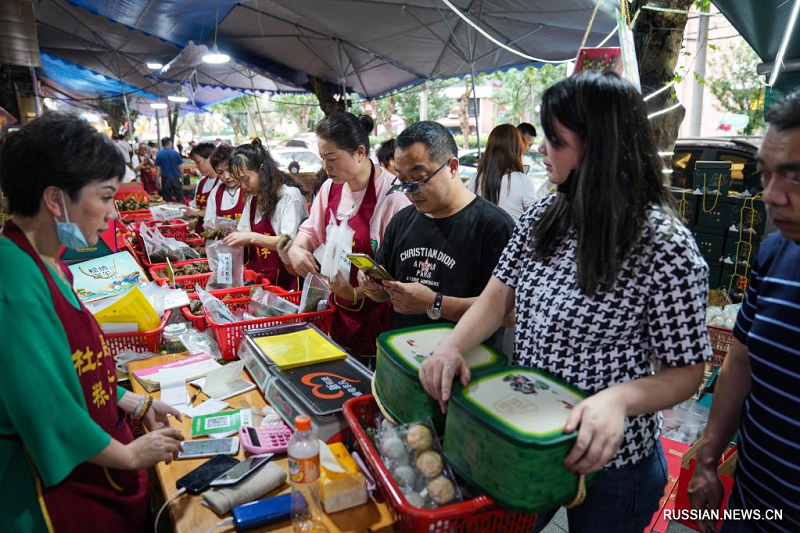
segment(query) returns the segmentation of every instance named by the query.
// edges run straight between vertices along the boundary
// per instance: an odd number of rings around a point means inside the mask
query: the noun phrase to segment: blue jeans
[[[587,489],[587,496],[582,504],[567,511],[570,533],[641,533],[650,522],[658,507],[668,479],[668,472],[665,455],[659,440],[653,454],[636,464],[615,469],[605,469],[598,473],[593,483]],[[557,508],[539,514],[534,533],[541,531],[550,521],[559,509]]]

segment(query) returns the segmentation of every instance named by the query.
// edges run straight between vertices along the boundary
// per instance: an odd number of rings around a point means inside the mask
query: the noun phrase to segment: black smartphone
[[[212,458],[186,475],[176,481],[176,488],[185,488],[187,493],[192,494],[199,494],[208,488],[212,481],[238,464],[238,460],[226,455],[217,455]]]

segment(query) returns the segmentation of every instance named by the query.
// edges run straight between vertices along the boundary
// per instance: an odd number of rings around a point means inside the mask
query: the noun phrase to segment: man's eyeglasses
[[[444,163],[434,172],[418,180],[397,183],[398,178],[396,176],[386,194],[387,196],[393,193],[398,192],[409,193],[409,194],[417,192],[421,186],[425,184],[429,181],[449,163],[451,159],[449,159]]]

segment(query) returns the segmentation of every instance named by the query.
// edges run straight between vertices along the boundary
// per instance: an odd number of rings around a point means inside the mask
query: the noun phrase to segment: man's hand
[[[693,475],[688,486],[687,494],[692,508],[702,511],[719,509],[721,504],[724,493],[724,489],[719,475],[717,471],[717,466],[713,462],[703,461],[698,457]],[[698,520],[696,523],[702,533],[714,533],[716,530],[714,520]],[[703,444],[701,440],[700,447],[702,448]]]
[[[294,270],[299,276],[304,278],[310,272],[319,275],[316,261],[311,252],[297,245],[293,245],[288,252],[288,257]]]
[[[417,282],[413,283],[403,283],[395,281],[383,281],[383,286],[390,295],[394,311],[401,314],[425,314],[427,310],[434,304],[436,295],[431,289]]]
[[[365,274],[360,269],[357,274],[357,277],[359,285],[367,296],[374,301],[381,303],[386,301],[390,298],[388,292],[384,289],[383,285],[377,282]]]
[[[435,353],[420,365],[419,378],[424,390],[431,396],[439,402],[442,413],[446,412],[448,401],[450,397],[453,381],[456,376],[460,376],[460,381],[463,386],[468,386],[471,374],[469,368],[462,354],[455,349],[450,348],[445,345],[438,348]]]

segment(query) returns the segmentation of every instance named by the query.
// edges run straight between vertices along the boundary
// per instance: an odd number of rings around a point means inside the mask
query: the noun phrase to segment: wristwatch
[[[427,316],[432,320],[437,320],[441,318],[442,314],[441,307],[442,307],[443,295],[441,292],[436,292],[435,299],[433,305],[426,310]]]

